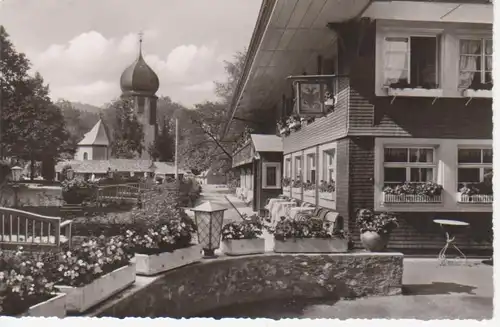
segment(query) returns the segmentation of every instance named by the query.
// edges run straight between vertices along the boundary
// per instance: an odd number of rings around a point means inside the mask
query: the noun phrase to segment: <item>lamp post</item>
[[[223,221],[225,208],[221,206],[212,204],[210,200],[192,209],[195,215],[195,222],[197,226],[198,243],[202,246],[205,258],[214,258],[215,255],[214,251],[220,247],[220,243]]]
[[[12,186],[14,190],[14,207],[17,208],[18,206],[18,194],[19,182],[21,178],[22,170],[22,168],[16,165],[17,166],[15,166],[11,168],[12,178]]]

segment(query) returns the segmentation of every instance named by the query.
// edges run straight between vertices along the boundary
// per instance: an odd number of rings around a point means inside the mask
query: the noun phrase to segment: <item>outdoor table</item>
[[[287,199],[277,198],[271,198],[268,203],[265,207],[268,211],[272,211],[272,210],[274,206],[277,202],[285,202],[286,200]]]
[[[271,215],[271,222],[273,226],[278,222],[280,217],[283,216],[287,216],[289,213],[289,209],[297,204],[296,201],[287,201],[285,202],[276,202]]]
[[[464,227],[469,226],[469,223],[461,221],[444,219],[434,219],[433,222],[440,225],[445,233],[446,239],[446,243],[437,256],[441,266],[446,264],[446,252],[450,246],[456,249],[460,254],[459,258],[462,257],[466,261],[467,259],[464,253],[458,248],[454,242],[456,237],[450,235],[450,231],[447,231],[445,227]]]

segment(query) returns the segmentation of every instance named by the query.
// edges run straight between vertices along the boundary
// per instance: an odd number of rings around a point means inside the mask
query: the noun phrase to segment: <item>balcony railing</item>
[[[388,194],[384,192],[383,195],[383,203],[420,203],[424,204],[435,203],[442,203],[442,195],[431,196],[423,195],[416,195],[404,194],[400,195],[394,194]]]
[[[457,195],[457,201],[460,203],[478,203],[489,204],[493,203],[493,195],[481,195],[483,194],[467,195],[459,193]]]

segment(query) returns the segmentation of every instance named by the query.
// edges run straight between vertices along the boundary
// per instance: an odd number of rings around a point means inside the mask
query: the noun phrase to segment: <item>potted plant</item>
[[[189,217],[185,219],[171,219],[156,228],[150,228],[145,231],[141,232],[130,230],[126,230],[126,240],[131,243],[135,253],[134,261],[136,264],[136,272],[140,275],[153,275],[193,263],[201,260],[202,256],[201,246],[193,243],[192,236],[196,231]]]
[[[66,295],[58,291],[53,282],[50,270],[45,263],[51,254],[44,254],[37,256],[32,252],[24,252],[21,246],[17,252],[4,252],[0,251],[0,316],[37,317],[55,317],[62,318],[66,316]]]
[[[302,193],[302,184],[303,184],[301,176],[298,176],[297,179],[291,181],[291,184],[292,194],[297,195],[301,195]]]
[[[283,192],[289,193],[290,191],[290,189],[291,179],[287,177],[286,177],[284,178],[283,179],[282,184]]]
[[[274,228],[269,228],[269,232],[274,235],[274,252],[281,253],[324,253],[347,252],[348,248],[348,235],[342,230],[335,229],[335,227],[331,222],[309,217],[304,219],[296,220],[288,217],[281,217]]]
[[[290,131],[287,121],[284,117],[277,122],[277,126],[278,132],[280,136],[285,136],[289,135]]]
[[[331,201],[335,201],[335,194],[336,186],[335,181],[331,180],[328,182],[322,180],[320,183],[319,188],[319,198],[325,200]]]
[[[98,187],[96,183],[91,181],[86,181],[82,179],[76,179],[64,180],[62,183],[62,192],[63,200],[68,204],[81,204],[85,201],[90,201],[96,195],[97,187]]]
[[[398,226],[397,218],[394,214],[386,212],[376,214],[369,209],[359,209],[356,215],[356,222],[360,229],[360,238],[363,245],[368,251],[375,252],[383,251],[386,247],[388,243],[390,234],[394,228]]]
[[[300,116],[296,115],[291,115],[287,120],[287,124],[290,130],[292,131],[296,131],[300,129],[301,127],[301,120]]]
[[[303,190],[304,200],[306,202],[313,203],[313,205],[316,201],[316,184],[312,182],[308,181],[306,182],[305,182],[303,187],[304,191]]]
[[[66,293],[66,308],[68,312],[83,312],[131,285],[135,282],[135,265],[130,261],[133,255],[130,246],[123,237],[119,236],[108,238],[102,236],[98,238],[94,237],[89,239],[70,251],[63,251],[57,254],[57,258],[54,262],[54,279],[57,287],[61,292]]]
[[[430,181],[423,183],[405,182],[405,183],[397,185],[385,187],[383,192],[384,196],[384,203],[438,203],[442,201],[442,195],[443,187],[435,182]]]
[[[222,229],[222,249],[225,254],[230,255],[242,255],[264,253],[265,249],[265,240],[261,238],[263,225],[259,222],[251,221],[244,221],[242,222],[231,222],[224,225]]]

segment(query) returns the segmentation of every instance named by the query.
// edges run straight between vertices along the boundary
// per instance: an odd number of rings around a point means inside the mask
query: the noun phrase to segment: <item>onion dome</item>
[[[159,88],[159,79],[157,75],[147,64],[143,58],[142,53],[142,37],[140,43],[139,55],[135,62],[125,69],[120,78],[120,84],[123,95],[143,95],[150,96],[155,95]]]

